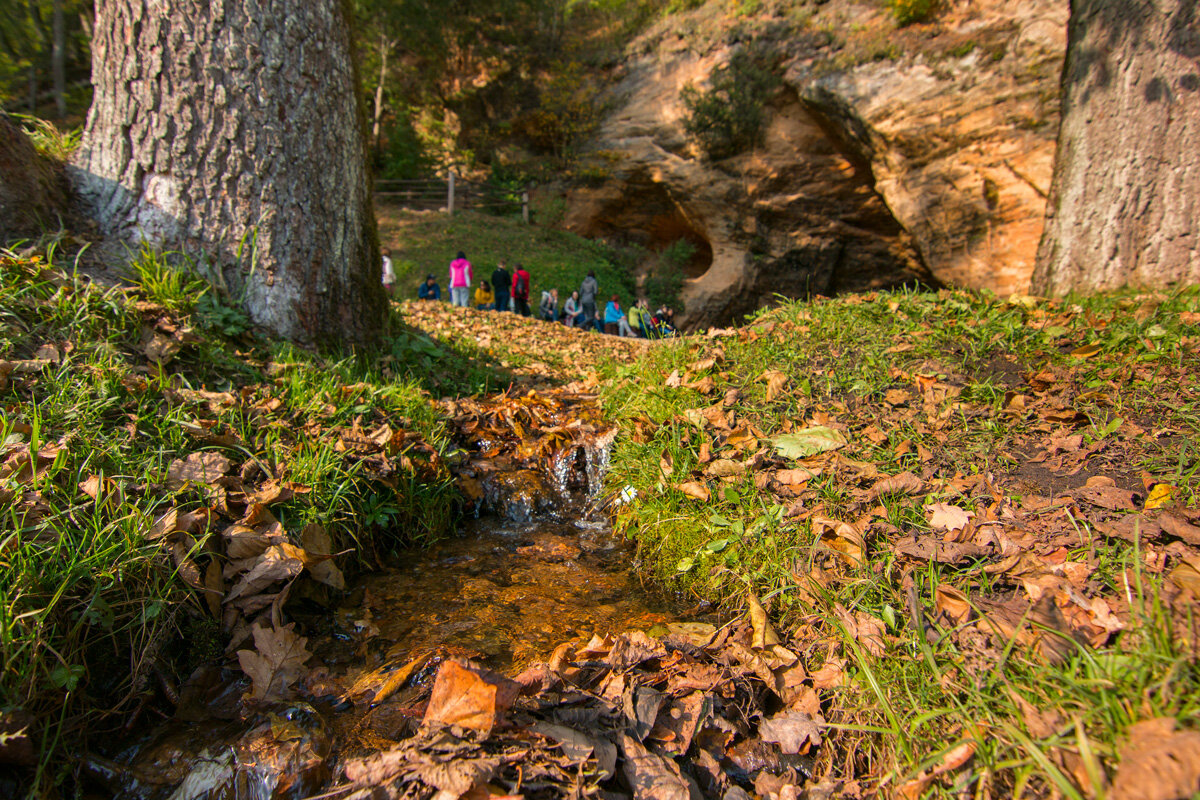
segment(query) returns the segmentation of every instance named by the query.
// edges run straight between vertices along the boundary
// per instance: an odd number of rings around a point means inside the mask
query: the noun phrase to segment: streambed
[[[265,705],[244,702],[251,682],[234,666],[202,668],[183,683],[173,717],[126,741],[99,748],[82,759],[89,797],[118,797],[142,800],[198,800],[202,798],[298,798],[318,794],[334,776],[341,759],[385,750],[415,733],[437,667],[448,658],[467,659],[510,676],[535,661],[548,659],[558,644],[660,625],[674,619],[665,600],[648,595],[632,572],[630,549],[610,529],[602,513],[590,513],[606,463],[612,434],[601,427],[550,423],[549,444],[527,436],[505,448],[483,434],[469,444],[458,474],[466,495],[476,497],[479,516],[466,522],[455,535],[426,549],[398,554],[384,570],[363,577],[332,609],[316,610],[299,602],[291,611],[312,653],[295,685],[294,701]]]

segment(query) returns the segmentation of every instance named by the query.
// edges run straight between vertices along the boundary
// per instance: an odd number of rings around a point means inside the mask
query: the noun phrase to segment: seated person
[[[495,295],[487,281],[482,281],[475,291],[473,301],[474,307],[481,310],[490,310],[494,308],[495,300]]]
[[[553,288],[547,291],[543,291],[539,305],[539,317],[544,320],[552,322],[557,321],[558,315],[557,307],[558,301],[557,289]]]
[[[440,288],[433,274],[429,274],[424,283],[421,284],[418,290],[418,298],[424,300],[440,300]]]
[[[651,338],[653,325],[647,301],[642,299],[637,301],[627,314],[629,327],[631,328],[636,336],[643,338]]]
[[[563,308],[563,321],[569,328],[577,325],[582,326],[584,314],[579,302],[579,292],[575,290],[565,302]]]
[[[674,326],[673,311],[670,307],[663,305],[653,314],[652,319],[655,328],[660,336],[671,336],[676,332]]]

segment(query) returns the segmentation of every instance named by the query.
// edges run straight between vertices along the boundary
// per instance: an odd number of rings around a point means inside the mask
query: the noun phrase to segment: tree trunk
[[[66,103],[65,94],[66,90],[65,67],[65,22],[63,0],[54,0],[53,5],[52,34],[52,53],[51,58],[53,87],[57,118],[62,121],[66,116]]]
[[[71,175],[80,196],[105,233],[123,240],[186,253],[242,303],[254,322],[277,335],[304,342],[367,342],[378,336],[386,311],[355,67],[352,61],[347,11],[341,0],[157,0],[98,0],[93,43],[94,100]]]
[[[1094,291],[1129,285],[1153,287],[1200,280],[1200,21],[1195,0],[1072,0],[1067,55],[1063,72],[1063,113],[1045,228],[1032,281],[1034,291],[1059,295],[1071,290]]]

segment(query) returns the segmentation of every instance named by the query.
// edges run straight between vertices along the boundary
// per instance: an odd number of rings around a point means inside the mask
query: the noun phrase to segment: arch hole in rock
[[[713,249],[700,224],[690,218],[685,208],[673,198],[662,184],[643,176],[610,187],[604,196],[595,198],[584,216],[574,221],[573,228],[580,234],[639,249],[641,253],[633,269],[642,276],[656,268],[664,252],[681,240],[692,245],[690,257],[681,266],[686,278],[693,279],[702,276],[712,265]]]

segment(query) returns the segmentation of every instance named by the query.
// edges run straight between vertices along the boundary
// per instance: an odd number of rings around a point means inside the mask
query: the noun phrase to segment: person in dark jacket
[[[513,278],[506,267],[505,261],[501,260],[492,274],[491,282],[495,295],[494,308],[498,311],[509,311],[510,289]]]
[[[582,283],[579,292],[579,304],[585,320],[590,322],[596,319],[596,303],[599,287],[593,271],[589,271]],[[596,329],[602,332],[602,328],[596,324]]]
[[[440,300],[440,288],[433,274],[429,274],[424,282],[418,287],[418,298],[424,300]]]

